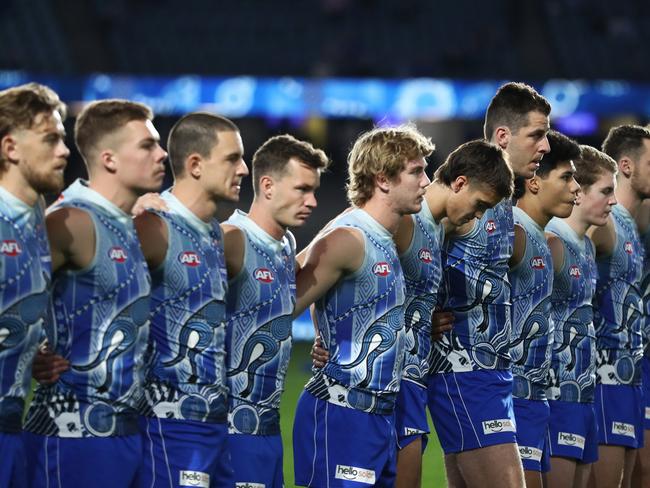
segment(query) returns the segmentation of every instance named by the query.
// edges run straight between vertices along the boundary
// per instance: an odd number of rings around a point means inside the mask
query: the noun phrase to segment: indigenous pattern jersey
[[[476,220],[473,229],[465,235],[449,238],[443,248],[444,278],[446,302],[442,308],[454,313],[454,327],[442,340],[435,343],[432,373],[506,369],[510,368],[509,350],[511,326],[510,284],[507,276],[509,260],[512,254],[514,229],[511,200],[504,200],[492,209],[487,210],[480,220]]]
[[[149,301],[150,281],[148,269],[142,255],[131,217],[102,196],[89,188],[79,179],[63,193],[53,210],[69,207],[80,209],[87,213],[94,225],[95,253],[93,261],[84,269],[76,271],[59,271],[54,275],[50,313],[45,325],[48,341],[54,352],[70,361],[70,367],[53,386],[37,386],[24,429],[38,434],[65,437],[76,437],[129,435],[137,432],[137,402],[142,390],[142,364],[149,326]]]
[[[20,432],[25,398],[31,389],[31,364],[41,335],[43,319],[46,315],[51,266],[50,253],[44,222],[44,213],[41,201],[32,208],[0,187],[0,372],[0,432]]]
[[[170,211],[157,213],[167,226],[168,245],[164,263],[157,269],[152,271],[152,284],[151,301],[152,311],[149,348],[147,352],[145,390],[141,411],[145,415],[165,418],[212,422],[225,422],[227,409],[227,389],[225,379],[225,301],[227,278],[221,231],[218,221],[204,222],[183,205],[171,192],[166,192],[161,195]]]
[[[364,238],[364,261],[358,270],[345,276],[316,303],[316,314],[318,327],[324,346],[331,356],[323,369],[314,369],[314,375],[306,385],[306,390],[319,398],[343,406],[377,414],[392,414],[403,371],[405,344],[404,317],[405,285],[403,273],[391,234],[362,209],[356,209],[337,218],[332,224],[332,228],[342,227],[354,229]]]
[[[650,347],[647,346],[650,342],[650,225],[641,237],[644,250],[644,262],[642,282],[641,281],[640,290],[642,295],[644,310],[643,337],[643,342],[645,349],[645,356],[650,358]]]
[[[521,260],[508,274],[512,289],[512,318],[511,349],[513,380],[513,395],[519,398],[535,400],[545,400],[553,341],[553,322],[551,318],[551,296],[553,285],[553,272],[552,259],[543,229],[520,208],[513,207],[514,223],[523,230],[525,237],[525,251]]]
[[[550,399],[574,402],[593,402],[595,379],[595,332],[593,323],[592,300],[595,290],[597,276],[593,245],[588,237],[580,238],[564,220],[553,218],[547,226],[546,231],[559,237],[563,243],[564,257],[562,266],[554,271],[553,291],[551,297],[551,315],[555,329],[554,344],[550,374],[550,384],[547,394]]]
[[[295,240],[289,231],[278,241],[263,230],[243,212],[236,211],[226,223],[237,227],[243,232],[245,245],[242,269],[229,283],[227,299],[227,378],[230,391],[228,416],[229,432],[262,435],[275,435],[280,433],[279,416],[279,407],[292,346],[292,315],[295,303]]]
[[[644,249],[637,230],[635,221],[626,208],[619,204],[612,208],[611,217],[615,225],[616,239],[614,250],[610,256],[597,259],[598,279],[596,291],[593,301],[597,356],[596,361],[598,382],[604,384],[641,384],[641,368],[640,361],[643,355],[643,342],[642,338],[644,321],[642,298],[640,287],[643,271]]]
[[[431,315],[436,306],[438,288],[442,279],[441,248],[444,237],[444,227],[435,221],[425,200],[423,200],[421,212],[410,217],[414,222],[413,235],[409,248],[400,257],[406,285],[405,316],[406,350],[403,379],[414,382],[425,388],[427,384],[427,376],[430,369],[431,351]]]

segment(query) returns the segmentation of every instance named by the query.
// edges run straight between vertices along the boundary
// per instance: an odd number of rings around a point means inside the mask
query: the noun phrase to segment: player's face
[[[586,221],[590,225],[602,226],[605,225],[613,207],[617,202],[615,195],[616,181],[614,174],[609,172],[604,172],[595,183],[584,191],[579,191],[577,202],[582,208],[582,213]]]
[[[14,152],[8,156],[18,162],[18,167],[25,182],[39,194],[48,193],[57,193],[64,187],[64,171],[70,151],[64,143],[65,132],[61,118],[59,113],[55,111],[49,114],[45,113],[37,115],[32,128],[19,130],[13,135],[16,142]]]
[[[544,154],[550,152],[547,136],[549,129],[549,117],[540,112],[534,111],[528,114],[528,120],[526,125],[522,127],[517,131],[510,134],[507,145],[505,149],[509,156],[509,161],[514,173],[518,176],[526,178],[531,178],[537,169]]]
[[[202,178],[210,193],[220,200],[235,202],[239,201],[240,192],[242,179],[250,173],[243,157],[244,149],[242,140],[239,131],[224,131],[218,133],[218,143],[213,147],[209,157],[204,163],[202,169]]]
[[[535,177],[538,183],[539,187],[538,197],[540,201],[542,209],[549,215],[564,218],[568,217],[571,213],[575,204],[576,197],[580,187],[574,177],[576,170],[572,161],[568,161],[560,163],[543,178],[539,177]]]
[[[270,202],[272,206],[273,217],[281,227],[293,227],[302,226],[317,205],[315,193],[320,184],[320,171],[311,167],[292,157],[288,162],[284,174],[273,178],[273,184]]]
[[[634,167],[631,177],[631,185],[633,189],[641,199],[650,198],[650,140],[644,138],[643,147],[639,156],[634,163]]]
[[[405,166],[395,179],[390,182],[390,188],[389,195],[391,199],[392,206],[396,209],[398,213],[405,215],[419,212],[421,208],[425,192],[426,187],[430,184],[430,180],[425,172],[427,164],[424,158],[421,157],[414,160],[408,161]]]
[[[481,218],[486,210],[495,206],[502,199],[489,186],[479,183],[469,183],[462,186],[458,191],[451,194],[447,204],[447,218],[452,225],[459,226],[464,224],[476,218]]]
[[[113,154],[116,172],[124,186],[138,195],[160,190],[165,174],[164,161],[167,156],[166,152],[159,144],[160,136],[150,120],[131,120],[116,135],[115,147]]]

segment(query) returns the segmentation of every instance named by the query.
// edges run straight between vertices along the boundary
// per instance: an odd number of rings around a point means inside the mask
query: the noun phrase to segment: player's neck
[[[117,207],[127,214],[131,214],[132,209],[140,195],[127,188],[120,184],[112,178],[101,176],[97,176],[91,175],[87,186],[108,200]]]
[[[366,212],[375,220],[389,231],[393,236],[397,233],[401,219],[403,215],[395,210],[386,199],[382,198],[376,193],[373,197],[360,207],[362,209]]]
[[[1,174],[0,179],[0,186],[14,196],[32,208],[39,199],[40,195],[35,189],[24,180],[17,170],[13,171],[10,169]]]
[[[525,194],[524,197],[520,198],[517,202],[516,206],[522,210],[538,225],[543,229],[548,223],[551,220],[552,216],[537,204],[539,203],[527,197]]]
[[[447,204],[451,190],[449,187],[438,182],[438,180],[434,180],[426,190],[425,196],[426,202],[433,217],[438,224],[443,218],[447,217]]]
[[[581,239],[586,235],[587,231],[591,226],[591,224],[585,221],[579,210],[578,211],[579,207],[574,207],[572,214],[568,218],[563,219],[574,231]]]
[[[619,185],[616,191],[616,196],[618,204],[622,205],[635,219],[643,200],[637,192],[633,190],[633,189],[629,183],[629,179],[625,180],[619,179],[618,184]]]
[[[181,179],[176,181],[171,193],[189,210],[201,220],[205,222],[211,222],[216,216],[218,208],[217,202],[208,196],[202,188],[196,185],[194,181]]]
[[[281,240],[287,229],[276,221],[270,208],[263,203],[256,199],[255,198],[249,210],[248,217],[273,238],[277,240]]]

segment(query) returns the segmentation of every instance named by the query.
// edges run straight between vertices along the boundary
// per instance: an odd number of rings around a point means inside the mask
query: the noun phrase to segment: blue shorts
[[[25,488],[28,486],[27,481],[27,469],[23,439],[23,434],[19,433],[0,433],[0,486],[11,488]]]
[[[445,454],[456,453],[488,446],[516,442],[516,429],[513,410],[512,393],[512,373],[507,370],[482,370],[459,373],[438,373],[429,376],[428,405],[439,440]]]
[[[598,426],[598,440],[600,444],[624,446],[631,448],[639,448],[643,446],[643,435],[644,409],[641,386],[623,385],[610,385],[596,384],[594,407]]]
[[[127,436],[111,437],[68,438],[39,435],[24,431],[25,446],[29,467],[26,473],[31,488],[51,488],[84,487],[103,488],[130,487],[135,484],[142,459],[142,443],[140,434]]]
[[[263,485],[267,488],[282,488],[284,483],[283,472],[283,448],[281,435],[228,434],[228,439],[236,486],[250,486],[255,487]]]
[[[650,429],[650,360],[648,357],[644,356],[642,360],[642,383],[643,387],[644,407],[644,429]]]
[[[403,380],[401,384],[395,407],[395,424],[397,435],[398,448],[402,449],[419,437],[422,437],[422,452],[426,447],[429,430],[426,414],[427,396],[427,389],[411,381]]]
[[[227,426],[224,422],[214,424],[187,420],[141,417],[140,421],[143,449],[143,460],[139,475],[139,486],[148,488],[178,486],[186,486],[181,483],[186,482],[188,486],[213,487],[231,486],[234,482],[227,441]]]
[[[551,456],[564,457],[575,459],[583,463],[592,463],[598,460],[598,435],[594,407],[592,403],[569,402],[557,400],[549,400],[550,414],[548,437],[548,443]]]
[[[524,470],[546,472],[550,470],[550,455],[548,445],[548,429],[550,414],[550,408],[546,400],[532,400],[513,397],[513,405],[517,429],[516,436],[519,450]]]
[[[394,426],[394,415],[385,415],[373,414],[350,408],[339,406],[317,398],[304,390],[296,407],[293,434],[295,478],[296,485],[322,488],[374,486],[383,487],[392,487],[395,481],[397,450],[396,434]]]

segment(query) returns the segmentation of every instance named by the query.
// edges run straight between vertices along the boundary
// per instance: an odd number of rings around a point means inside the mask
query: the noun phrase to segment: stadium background
[[[157,114],[155,122],[163,141],[180,114],[195,110],[212,110],[234,119],[242,131],[248,162],[258,146],[271,135],[289,132],[324,149],[333,162],[318,193],[318,208],[305,227],[294,231],[301,249],[326,221],[345,207],[346,154],[357,135],[375,125],[412,121],[435,142],[437,149],[430,159],[431,172],[457,144],[482,136],[482,116],[489,100],[503,80],[525,81],[534,85],[553,104],[552,126],[584,143],[599,146],[610,126],[625,122],[645,124],[650,117],[650,72],[647,65],[650,36],[650,3],[636,0],[548,0],[544,2],[509,0],[436,2],[421,0],[293,0],[220,2],[211,0],[2,0],[0,8],[0,89],[29,81],[44,82],[59,92],[70,108],[67,144],[73,150],[65,176],[68,183],[86,172],[71,140],[74,117],[84,102],[100,98],[122,97],[149,103]],[[291,431],[293,408],[310,371],[308,354],[311,324],[305,320],[295,323],[296,346],[292,356],[281,413],[285,452],[286,486],[293,486]],[[425,454],[423,487],[444,485],[441,454],[434,435]],[[251,187],[245,183],[239,207],[246,210],[252,199]],[[223,206],[221,214],[226,217],[235,206]]]

